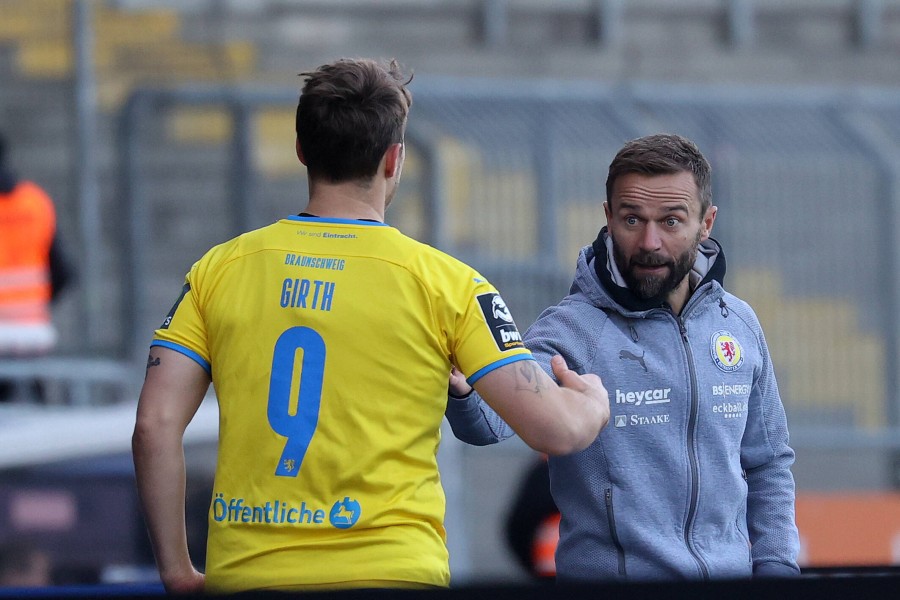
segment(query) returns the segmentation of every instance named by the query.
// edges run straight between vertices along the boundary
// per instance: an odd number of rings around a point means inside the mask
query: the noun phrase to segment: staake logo
[[[735,337],[731,335],[729,331],[721,330],[714,333],[711,337],[711,345],[710,349],[712,358],[717,367],[724,372],[732,372],[737,370],[742,365],[743,361],[742,347]]]
[[[499,349],[505,351],[524,347],[521,336],[517,329],[509,310],[499,293],[491,292],[476,296],[486,323]]]
[[[615,415],[614,420],[614,424],[616,428],[623,428],[629,425],[633,426],[656,425],[666,424],[670,422],[670,414],[661,414],[648,416],[632,414],[630,415]]]

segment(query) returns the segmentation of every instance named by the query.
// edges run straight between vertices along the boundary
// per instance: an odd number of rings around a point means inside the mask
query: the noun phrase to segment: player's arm
[[[149,354],[146,378],[139,398],[136,423],[132,440],[133,457],[138,491],[162,581],[168,593],[194,593],[202,591],[205,577],[193,567],[188,552],[185,518],[185,462],[183,448],[184,431],[199,407],[209,386],[210,379],[206,371],[194,360],[174,350],[153,346]]]
[[[495,412],[533,449],[552,455],[566,454],[584,449],[594,441],[609,419],[609,406],[608,395],[599,378],[594,374],[579,375],[569,369],[561,356],[553,356],[551,366],[559,385],[550,378],[534,360],[521,360],[504,365],[486,374],[474,383],[475,390]]]

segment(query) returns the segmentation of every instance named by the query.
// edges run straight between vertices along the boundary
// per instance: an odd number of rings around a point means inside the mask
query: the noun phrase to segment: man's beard
[[[695,262],[700,241],[699,230],[693,245],[674,260],[653,252],[640,252],[627,259],[613,239],[613,254],[616,264],[628,287],[635,295],[644,300],[658,299],[665,300],[669,293],[677,287],[690,272]],[[650,276],[640,277],[636,276],[633,267],[634,263],[643,266],[668,266],[668,275],[663,277],[657,276]]]

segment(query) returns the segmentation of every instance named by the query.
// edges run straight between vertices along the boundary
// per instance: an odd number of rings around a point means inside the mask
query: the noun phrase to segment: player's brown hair
[[[406,87],[412,79],[404,76],[396,59],[385,64],[369,59],[348,59],[344,58],[300,75],[305,78],[296,113],[296,132],[310,178],[324,178],[334,183],[370,178],[374,175],[383,156],[390,145],[403,141],[407,116],[412,102],[411,94]]]

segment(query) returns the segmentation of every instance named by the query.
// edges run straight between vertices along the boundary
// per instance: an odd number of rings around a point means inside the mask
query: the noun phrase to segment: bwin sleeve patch
[[[182,301],[191,288],[189,283],[185,283],[182,289],[181,293],[179,297],[174,304],[171,309],[160,328],[161,329],[168,329],[170,325],[176,311]]]
[[[511,314],[506,304],[498,293],[492,292],[478,295],[477,299],[486,323],[499,350],[506,351],[524,347],[521,335],[518,331]]]

